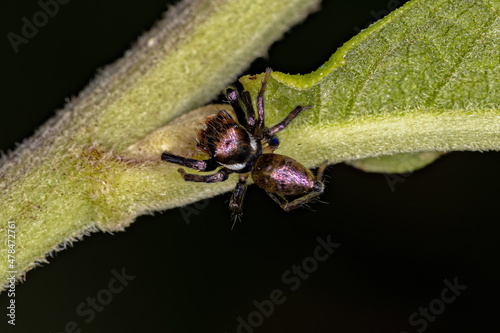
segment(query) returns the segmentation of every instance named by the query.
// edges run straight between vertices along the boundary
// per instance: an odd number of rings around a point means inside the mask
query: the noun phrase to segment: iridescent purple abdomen
[[[253,170],[251,174],[253,180],[255,184],[269,192],[284,195],[299,195],[311,192],[315,184],[315,178],[311,172],[296,160],[287,156],[276,154],[262,154],[256,159]]]

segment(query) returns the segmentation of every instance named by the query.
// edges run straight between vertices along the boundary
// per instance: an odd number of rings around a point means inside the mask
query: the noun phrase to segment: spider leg
[[[178,171],[184,179],[186,181],[195,182],[199,182],[212,183],[225,181],[228,177],[231,172],[224,168],[221,169],[217,172],[212,174],[206,175],[190,174],[186,173],[184,169],[180,168],[179,167]]]
[[[242,99],[239,95],[238,91],[235,89],[231,87],[230,87],[226,89],[226,97],[231,105],[237,117],[239,124],[246,128],[248,128],[248,124],[246,116],[240,103]]]
[[[267,192],[270,197],[285,211],[290,211],[299,207],[312,201],[321,195],[323,191],[323,188],[319,191],[313,191],[306,194],[305,195],[295,199],[293,201],[289,201],[283,196],[278,194]]]
[[[258,114],[258,120],[257,125],[255,129],[255,133],[254,133],[257,138],[262,138],[263,133],[265,128],[265,118],[264,95],[265,91],[270,75],[272,71],[270,68],[267,68],[264,79],[262,83],[260,91],[258,95],[257,94],[256,102]]]
[[[254,132],[255,128],[255,113],[251,99],[251,94],[247,91],[243,91],[241,94],[241,98],[245,107],[247,115],[247,121],[248,125],[247,129],[252,133]]]
[[[316,181],[321,183],[322,181],[323,175],[326,168],[328,164],[328,160],[325,160],[322,164],[318,169],[316,177]]]
[[[284,196],[266,191],[266,192],[273,201],[283,208],[283,205],[285,205],[289,202],[288,201]]]
[[[234,221],[233,226],[236,221],[242,214],[242,204],[247,188],[246,182],[248,177],[250,173],[240,174],[238,182],[233,192],[230,200],[229,207],[232,217]]]
[[[197,160],[176,155],[167,152],[163,152],[161,158],[164,161],[176,164],[200,171],[212,171],[216,169],[219,165],[214,159],[204,160]]]
[[[269,140],[276,134],[281,131],[287,126],[291,123],[291,121],[297,117],[302,111],[311,109],[313,107],[309,106],[301,107],[303,106],[297,106],[279,123],[273,126],[265,131],[265,137]]]

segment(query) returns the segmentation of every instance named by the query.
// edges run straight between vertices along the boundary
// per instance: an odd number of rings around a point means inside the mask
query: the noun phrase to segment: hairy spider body
[[[323,173],[327,165],[325,160],[318,170],[315,178],[310,170],[294,159],[287,156],[276,154],[262,154],[255,162],[251,175],[256,185],[266,190],[268,194],[274,201],[280,205],[283,210],[289,211],[307,203],[318,197],[323,193],[324,189],[322,178]],[[299,197],[290,202],[284,196]]]
[[[294,196],[309,193],[316,187],[320,188],[311,171],[295,160],[287,156],[276,154],[262,154],[256,161],[253,169],[251,173],[252,178],[255,184],[269,192],[286,196]]]
[[[252,162],[262,153],[262,146],[261,142],[245,129],[238,125],[230,115],[226,111],[222,110],[220,112],[207,118],[204,125],[198,132],[198,143],[197,147],[212,158],[217,160],[218,164],[234,172],[241,173],[245,173],[251,171]]]
[[[285,128],[296,117],[303,111],[312,107],[297,106],[279,123],[269,128],[265,127],[264,93],[272,70],[268,69],[265,76],[259,93],[256,99],[257,111],[256,119],[250,95],[247,91],[241,92],[241,97],[237,90],[231,87],[226,90],[226,96],[235,112],[238,122],[236,122],[230,114],[223,110],[214,115],[209,116],[198,133],[197,140],[197,148],[209,156],[209,160],[197,160],[176,155],[166,152],[162,153],[162,160],[200,171],[212,171],[221,167],[217,172],[207,175],[187,174],[183,169],[179,169],[179,174],[187,181],[212,183],[226,180],[231,172],[240,174],[238,182],[232,195],[229,206],[233,217],[239,216],[242,211],[242,202],[247,188],[246,181],[250,174],[256,184],[265,190],[272,199],[280,205],[283,210],[288,211],[310,202],[321,194],[324,189],[322,176],[328,161],[323,162],[318,171],[316,177],[304,166],[290,157],[273,153],[279,146],[279,141],[276,134]],[[293,200],[288,202],[287,196],[297,197]]]

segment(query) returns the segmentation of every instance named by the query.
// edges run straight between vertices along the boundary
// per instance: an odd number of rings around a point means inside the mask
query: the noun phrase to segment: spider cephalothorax
[[[276,134],[282,130],[296,117],[303,111],[312,108],[299,106],[295,107],[284,120],[269,128],[265,127],[264,93],[272,70],[268,69],[265,76],[259,93],[256,99],[257,113],[256,119],[250,95],[247,91],[240,92],[231,87],[226,90],[226,96],[235,112],[238,122],[233,119],[230,114],[223,110],[214,115],[209,116],[198,133],[197,146],[201,151],[207,154],[210,158],[206,160],[197,160],[179,156],[166,152],[162,153],[162,160],[180,165],[200,171],[212,171],[221,167],[217,172],[208,175],[188,174],[182,169],[178,171],[186,181],[213,183],[226,180],[231,172],[240,174],[239,180],[233,193],[229,204],[231,212],[235,217],[242,213],[242,203],[246,188],[246,181],[250,174],[257,185],[267,191],[271,198],[287,211],[291,210],[311,201],[319,196],[324,190],[322,175],[327,163],[323,162],[316,177],[305,167],[297,161],[284,155],[274,154],[274,150],[278,149],[279,143]],[[292,201],[288,201],[287,196],[297,197]]]
[[[251,167],[256,158],[262,153],[262,145],[260,140],[256,138],[243,127],[238,125],[230,115],[222,109],[218,114],[209,116],[198,134],[198,148],[205,153],[213,158],[216,158],[218,164],[234,172],[242,173],[251,171]]]

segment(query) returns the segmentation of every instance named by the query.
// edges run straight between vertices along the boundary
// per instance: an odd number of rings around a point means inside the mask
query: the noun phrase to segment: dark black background
[[[323,199],[328,204],[315,204],[312,211],[304,209],[285,214],[259,188],[251,187],[246,196],[244,221],[231,232],[227,202],[229,193],[188,207],[192,213],[187,220],[178,209],[141,217],[124,232],[114,234],[94,234],[50,259],[51,263],[28,273],[26,282],[18,286],[16,295],[17,313],[15,330],[19,332],[64,332],[66,323],[73,320],[83,332],[237,332],[237,316],[245,318],[256,309],[251,302],[267,300],[274,289],[284,290],[286,299],[254,332],[418,332],[408,322],[408,316],[441,295],[444,279],[455,279],[469,287],[427,327],[426,332],[479,332],[487,329],[498,330],[497,321],[500,273],[498,267],[499,214],[497,210],[500,154],[457,152],[447,155],[423,170],[404,176],[390,186],[385,175],[365,173],[344,165],[329,166],[327,173],[329,180]],[[6,36],[9,31],[19,33],[23,16],[31,17],[39,8],[36,1],[3,2],[0,6],[1,97],[0,150],[12,149],[64,105],[64,99],[76,95],[92,78],[97,69],[120,57],[136,38],[156,21],[165,7],[163,0],[143,2],[125,0],[74,1],[60,7],[60,12],[15,55]],[[270,49],[268,58],[256,60],[246,73],[260,73],[268,66],[283,72],[306,73],[317,68],[340,46],[395,1],[379,0],[349,2],[326,0],[321,12],[313,15],[303,24],[294,28]],[[284,272],[313,254],[317,237],[328,237],[342,246],[293,292],[281,277]],[[114,269],[119,271],[123,268],[136,278],[87,324],[75,311],[78,305],[107,287]],[[7,298],[4,293],[0,298],[1,327],[7,327]]]

